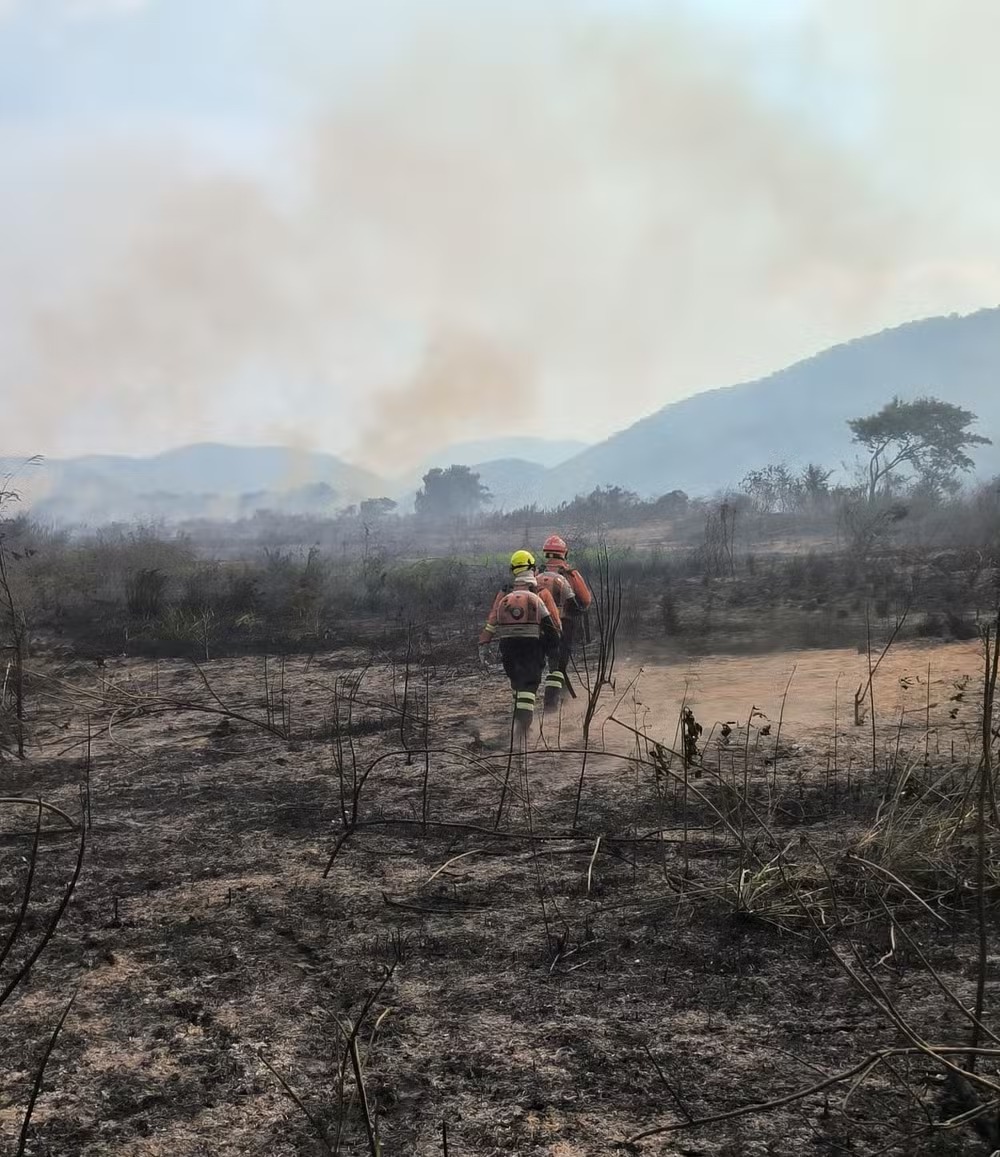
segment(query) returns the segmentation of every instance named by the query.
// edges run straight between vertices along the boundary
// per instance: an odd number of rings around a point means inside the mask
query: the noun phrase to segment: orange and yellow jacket
[[[570,582],[563,574],[553,571],[544,571],[535,575],[540,596],[544,597],[542,592],[547,592],[551,597],[559,615],[560,620],[567,614],[579,613],[579,606],[575,592]]]
[[[558,637],[561,631],[561,620],[558,609],[549,591],[535,589],[535,583],[516,578],[513,591],[508,592],[502,591],[497,594],[479,639],[479,645],[489,645],[494,639]]]
[[[592,604],[592,595],[582,575],[564,559],[555,558],[546,560],[545,573],[553,573],[558,574],[568,581],[573,591],[579,613],[586,612]],[[570,613],[574,613],[570,607]]]

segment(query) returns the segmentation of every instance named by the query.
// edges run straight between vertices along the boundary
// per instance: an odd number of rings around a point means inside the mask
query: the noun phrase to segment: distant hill
[[[412,509],[413,496],[427,468],[456,463],[471,466],[494,495],[493,508],[510,510],[529,503],[553,504],[602,485],[621,485],[650,497],[678,489],[700,496],[738,483],[749,470],[777,461],[800,467],[810,460],[835,470],[856,457],[846,420],[876,411],[895,394],[908,398],[928,393],[966,407],[980,417],[976,430],[995,441],[973,454],[980,474],[1000,473],[1000,308],[967,315],[925,319],[839,345],[759,380],[705,392],[666,407],[599,444],[581,449],[581,443],[516,437],[465,443],[437,452],[420,470],[393,480],[380,479],[329,454],[278,447],[240,447],[216,444],[189,445],[151,457],[97,456],[52,461],[23,473],[19,484],[33,513],[62,522],[95,523],[149,517],[171,521],[196,517],[234,518],[264,507],[291,512],[330,513],[368,497],[388,496],[400,500],[400,510]]]
[[[994,440],[994,446],[979,448],[973,455],[980,473],[1000,472],[1000,309],[988,309],[966,316],[933,317],[842,344],[762,379],[702,393],[670,405],[555,468],[545,478],[546,501],[564,500],[600,485],[619,484],[649,497],[678,487],[698,496],[738,482],[751,469],[782,460],[793,465],[814,461],[834,469],[855,456],[846,420],[876,411],[895,394],[908,398],[929,393],[974,411],[980,419],[974,430]]]
[[[22,490],[33,513],[60,522],[91,523],[142,518],[236,517],[261,507],[331,513],[339,507],[385,493],[382,480],[331,455],[282,447],[242,447],[208,443],[186,446],[146,458],[108,455],[46,461],[41,467],[25,472]]]
[[[489,489],[493,499],[490,509],[497,511],[509,511],[534,503],[545,488],[546,470],[535,462],[515,458],[492,461],[475,464],[472,468],[479,474],[481,482]]]
[[[537,501],[544,491],[547,469],[557,465],[586,449],[587,443],[570,440],[553,440],[536,437],[503,437],[455,444],[433,454],[419,467],[390,483],[390,495],[399,501],[401,511],[412,511],[414,497],[426,472],[435,467],[445,469],[454,464],[467,466],[478,474],[493,496],[491,510],[511,510]]]
[[[558,465],[585,450],[588,444],[573,440],[552,440],[539,437],[518,436],[514,437],[502,437],[454,444],[434,453],[427,458],[420,468],[420,475],[435,465],[444,468],[453,464],[473,465],[515,460],[533,463],[550,468]]]
[[[339,491],[366,496],[369,489],[382,485],[374,476],[329,454],[278,446],[245,447],[214,443],[202,443],[175,448],[151,457],[89,456],[50,464],[72,471],[84,470],[91,474],[114,479],[137,489],[195,493],[239,494],[250,491],[276,491],[323,481]]]

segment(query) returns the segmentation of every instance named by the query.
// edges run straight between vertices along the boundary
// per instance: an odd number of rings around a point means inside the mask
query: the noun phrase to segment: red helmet
[[[543,545],[543,553],[547,556],[551,556],[559,558],[565,558],[568,553],[568,547],[565,541],[559,535],[551,535]]]

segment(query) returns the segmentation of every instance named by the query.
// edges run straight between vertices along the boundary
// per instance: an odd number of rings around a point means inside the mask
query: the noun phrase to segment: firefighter
[[[565,630],[565,624],[569,618],[580,614],[579,603],[572,585],[564,575],[556,571],[545,570],[535,573],[539,594],[543,596],[546,591],[550,596],[560,617],[561,631]],[[561,650],[555,665],[550,663],[545,682],[544,699],[544,707],[547,711],[558,707],[563,691],[571,689],[564,665],[568,658],[564,660]]]
[[[515,725],[522,734],[526,733],[533,719],[538,687],[547,661],[551,666],[558,663],[560,636],[558,611],[549,596],[539,594],[534,571],[535,559],[527,550],[519,550],[512,555],[510,565],[514,589],[498,592],[479,640],[480,647],[488,647],[495,639],[500,641],[501,660],[512,687]]]
[[[557,686],[555,677],[552,684],[553,692],[552,699],[557,701],[561,690],[568,686],[568,666],[571,659],[578,622],[585,617],[592,603],[592,595],[584,578],[568,561],[569,550],[565,541],[558,535],[550,535],[543,545],[545,568],[543,573],[559,575],[566,581],[572,590],[573,598],[561,609],[562,621],[561,641],[557,667],[562,676],[561,685]],[[549,700],[547,679],[546,699]],[[550,666],[550,677],[555,674]]]

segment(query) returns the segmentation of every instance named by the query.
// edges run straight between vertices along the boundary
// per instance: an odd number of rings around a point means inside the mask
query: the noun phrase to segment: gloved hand
[[[478,647],[479,666],[488,672],[492,669],[489,660],[490,649],[489,644],[485,644]]]

